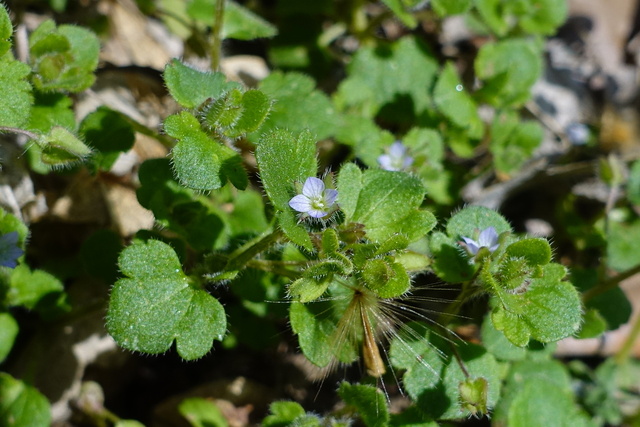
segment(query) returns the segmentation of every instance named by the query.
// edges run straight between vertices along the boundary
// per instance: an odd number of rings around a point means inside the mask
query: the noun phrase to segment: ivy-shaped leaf
[[[4,372],[0,372],[0,425],[18,427],[50,427],[51,417],[49,403],[45,397],[33,387],[30,386]]]
[[[330,99],[323,93],[315,88],[315,83],[313,79],[300,73],[291,73],[273,72],[260,83],[259,89],[275,101],[268,116],[264,122],[261,129],[262,133],[279,128],[287,129],[294,133],[308,131],[316,136],[320,140],[335,134],[337,116]],[[259,145],[262,136],[253,134],[250,139]]]
[[[248,177],[242,165],[242,160],[239,154],[232,149],[213,139],[202,131],[199,121],[190,113],[184,111],[165,119],[164,126],[166,133],[179,141],[171,152],[176,175],[181,183],[187,187],[197,190],[211,190],[220,188],[229,180],[236,188],[243,189],[248,185]]]
[[[393,365],[398,368],[405,369],[403,380],[405,390],[417,404],[420,410],[434,419],[457,419],[472,415],[473,409],[461,397],[461,384],[470,379],[476,380],[481,379],[486,383],[486,398],[483,404],[488,408],[494,407],[500,398],[501,378],[501,370],[494,357],[480,346],[468,343],[462,343],[456,347],[457,357],[453,357],[450,345],[457,345],[430,333],[426,326],[419,324],[409,324],[409,329],[392,340],[390,354]],[[460,363],[464,363],[464,370],[460,367]]]
[[[340,195],[339,204],[345,203],[348,215],[345,220],[363,224],[369,238],[380,243],[400,231],[410,241],[415,241],[430,231],[436,224],[435,218],[430,212],[418,210],[424,198],[425,190],[419,179],[405,173],[370,169],[360,174],[350,166],[346,175],[340,177],[338,190]],[[350,214],[356,199],[355,210]]]
[[[264,37],[272,37],[277,35],[277,28],[245,7],[233,1],[228,0],[225,5],[222,35],[222,37],[243,40],[251,40]],[[187,13],[193,18],[209,26],[214,25],[216,0],[191,0],[187,6]]]
[[[372,118],[379,114],[394,121],[406,121],[410,118],[418,116],[431,107],[430,89],[437,73],[437,63],[427,47],[417,39],[412,37],[403,37],[396,42],[388,45],[380,45],[374,48],[362,47],[356,53],[347,68],[348,77],[342,81],[335,96],[336,105],[343,110],[354,110],[367,117]]]
[[[383,0],[383,2],[398,18],[403,24],[409,28],[414,29],[417,25],[417,21],[415,17],[408,11],[405,8],[404,2],[401,0]]]
[[[227,83],[225,75],[219,72],[215,73],[197,70],[183,63],[175,58],[166,65],[163,75],[164,80],[171,95],[179,104],[186,108],[194,108],[200,105],[206,100],[210,98],[217,98],[227,91],[233,88],[238,88],[239,84],[231,82]]]
[[[288,131],[277,129],[262,136],[256,150],[256,157],[260,171],[260,175],[265,191],[276,209],[280,211],[279,216],[279,223],[285,233],[295,243],[310,249],[311,245],[308,235],[303,228],[295,224],[295,217],[289,202],[296,193],[295,188],[295,183],[303,183],[307,178],[316,176],[317,167],[316,160],[316,148],[315,141],[309,132],[305,132],[295,135]]]
[[[0,86],[4,89],[0,98],[0,126],[15,127],[21,127],[28,121],[31,115],[31,106],[33,101],[32,94],[32,88],[27,79],[31,72],[31,68],[28,65],[13,59],[10,54],[5,54],[0,60]]]
[[[61,25],[58,29],[53,21],[49,20],[42,23],[31,35],[29,39],[30,57],[33,67],[34,73],[32,77],[34,84],[37,88],[45,91],[60,90],[79,92],[91,86],[95,80],[94,72],[98,64],[98,58],[100,46],[97,36],[91,31],[81,27],[70,25]]]
[[[385,395],[377,388],[369,385],[351,384],[343,382],[339,385],[338,393],[347,406],[355,409],[364,423],[368,427],[385,427],[389,425],[389,412]]]
[[[135,133],[129,121],[120,113],[105,107],[99,107],[97,110],[85,117],[80,125],[80,132],[84,137],[89,146],[96,150],[93,154],[91,160],[94,168],[101,170],[108,171],[115,162],[120,154],[130,150],[133,146],[135,139]]]
[[[112,291],[107,318],[107,328],[118,344],[127,349],[152,354],[165,353],[175,340],[178,354],[186,360],[198,359],[206,354],[211,348],[213,340],[222,340],[226,330],[226,318],[224,309],[218,301],[191,281],[183,272],[177,256],[170,246],[157,240],[149,240],[145,243],[135,243],[127,248],[121,253],[118,264],[125,277],[117,281]]]
[[[504,333],[512,343],[521,347],[527,345],[531,338],[544,343],[553,342],[569,336],[574,333],[580,328],[582,311],[581,301],[578,293],[571,283],[563,280],[566,274],[566,269],[559,264],[551,263],[544,266],[542,277],[531,278],[527,290],[520,294],[513,294],[506,291],[499,291],[494,298],[494,307],[492,311],[492,320],[496,328]]]
[[[0,8],[0,57],[4,56],[10,49],[12,44],[10,40],[13,33],[13,26],[10,18],[6,9],[3,4]]]
[[[482,123],[479,117],[477,106],[468,93],[465,92],[457,73],[452,63],[448,62],[444,67],[439,76],[433,91],[433,96],[434,102],[439,111],[451,122],[457,127],[463,129],[468,129],[470,133],[475,137],[480,136],[477,131],[482,128]]]
[[[484,86],[477,95],[484,101],[498,107],[517,106],[521,105],[531,97],[531,88],[542,73],[541,45],[534,40],[515,38],[497,42],[488,43],[482,46],[474,62],[474,66],[477,77],[483,81]]]
[[[19,331],[19,325],[13,316],[7,312],[0,312],[0,364],[4,361],[10,352],[13,346]]]
[[[497,114],[491,127],[491,137],[490,150],[494,157],[494,163],[497,170],[504,173],[509,174],[517,172],[526,161],[530,159],[532,154],[542,141],[543,135],[543,131],[541,127],[537,122],[531,121],[526,121],[520,122],[514,112]]]

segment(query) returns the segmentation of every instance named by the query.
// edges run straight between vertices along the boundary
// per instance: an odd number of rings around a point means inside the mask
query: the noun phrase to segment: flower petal
[[[470,238],[466,237],[463,236],[462,238],[466,244],[469,251],[472,255],[476,255],[480,248],[480,247],[476,241]]]
[[[387,154],[384,154],[379,156],[377,160],[381,168],[385,170],[394,170],[392,163],[391,157]]]
[[[306,179],[306,180],[303,186],[302,194],[310,199],[318,198],[321,197],[325,188],[325,185],[323,181],[315,177],[310,177]]]
[[[289,206],[298,212],[302,212],[306,213],[312,210],[311,201],[307,196],[303,195],[295,195],[289,202]]]
[[[491,226],[486,228],[479,234],[478,239],[478,245],[481,247],[487,247],[492,251],[497,249],[498,235],[494,227]]]
[[[406,148],[401,142],[397,141],[390,146],[389,151],[389,155],[393,158],[399,159],[404,157],[406,152]]]
[[[314,209],[312,209],[306,212],[310,217],[317,218],[321,218],[327,215],[329,213],[326,211],[322,211]]]
[[[326,189],[324,193],[324,199],[326,208],[329,209],[334,205],[337,199],[338,195],[338,191],[334,189]]]

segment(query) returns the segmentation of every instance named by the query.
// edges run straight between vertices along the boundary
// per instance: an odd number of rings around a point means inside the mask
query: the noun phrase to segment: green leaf
[[[42,23],[31,35],[29,41],[30,57],[34,70],[33,81],[35,86],[43,91],[58,90],[77,92],[84,90],[91,86],[95,80],[94,72],[97,67],[100,45],[97,36],[91,31],[81,27],[70,25],[61,25],[57,29],[53,21],[49,20]]]
[[[68,129],[74,129],[76,126],[75,114],[72,108],[73,102],[69,96],[59,93],[44,93],[36,91],[34,94],[34,103],[31,110],[31,116],[26,128],[30,130],[37,131],[41,133],[47,133],[55,126],[59,126]]]
[[[42,270],[32,270],[25,264],[20,264],[14,269],[10,279],[10,287],[7,292],[6,301],[9,306],[23,306],[29,309],[36,309],[39,303],[46,298],[50,298],[53,295],[58,295],[64,291],[64,285],[54,276]]]
[[[586,311],[583,317],[583,322],[580,330],[577,335],[578,339],[594,338],[599,336],[603,334],[607,329],[607,323],[606,319],[602,316],[598,310],[591,308]]]
[[[105,107],[99,107],[96,111],[86,116],[80,125],[80,134],[83,135],[88,145],[95,150],[92,157],[92,161],[95,167],[100,170],[107,171],[112,167],[120,154],[130,150],[133,146],[135,139],[135,133],[129,121],[120,113]]]
[[[504,217],[494,210],[480,206],[469,206],[464,208],[452,216],[448,222],[446,227],[448,235],[455,239],[460,239],[463,237],[473,237],[477,232],[493,226],[498,234],[511,231],[511,227]]]
[[[463,129],[473,129],[481,128],[482,124],[477,112],[477,107],[469,95],[464,90],[453,64],[451,62],[447,62],[440,74],[433,91],[433,96],[434,102],[439,111],[450,121],[456,126]]]
[[[143,424],[136,420],[131,420],[121,419],[115,423],[114,427],[145,427],[144,424]]]
[[[4,361],[10,352],[13,346],[19,331],[19,326],[17,322],[11,314],[7,312],[0,312],[0,364]]]
[[[389,413],[386,400],[384,395],[378,388],[368,385],[350,384],[342,381],[337,392],[345,403],[356,410],[363,422],[368,427],[383,427],[388,426],[389,420]]]
[[[47,400],[38,390],[13,377],[6,373],[0,371],[0,425],[20,427],[49,427],[51,422],[50,408]]]
[[[507,17],[504,12],[504,2],[501,0],[475,0],[475,5],[484,23],[498,36],[505,36],[510,27]]]
[[[270,37],[277,35],[277,28],[245,7],[235,2],[228,0],[225,5],[223,27],[221,37],[243,40],[252,40],[257,38]],[[216,0],[191,0],[187,6],[187,13],[193,18],[209,26],[214,26]]]
[[[288,203],[296,193],[294,185],[298,183],[302,183],[309,177],[315,177],[317,169],[316,158],[316,146],[315,141],[310,132],[306,131],[296,135],[288,131],[279,129],[270,132],[262,136],[256,150],[256,157],[263,186],[270,200],[277,209],[283,211],[292,211]]]
[[[271,403],[269,407],[271,414],[264,419],[262,423],[262,427],[285,427],[291,424],[297,418],[305,415],[305,410],[299,403],[291,401],[278,401]]]
[[[306,230],[297,223],[295,216],[292,210],[279,211],[276,215],[278,220],[278,224],[289,240],[295,244],[304,248],[309,251],[313,249],[310,237]]]
[[[42,151],[41,159],[44,163],[54,167],[63,167],[72,165],[83,160],[91,154],[92,150],[70,131],[62,127],[54,126],[47,135],[41,135],[37,142]]]
[[[15,127],[22,127],[29,119],[31,114],[32,96],[32,88],[27,79],[31,72],[31,68],[28,65],[13,59],[10,56],[6,55],[0,59],[0,86],[4,89],[0,100],[0,126]]]
[[[467,12],[470,8],[472,4],[472,0],[432,0],[431,6],[436,13],[441,17],[445,17],[451,15],[461,14]]]
[[[524,259],[529,266],[538,266],[548,264],[551,260],[552,255],[551,248],[547,240],[543,238],[525,238],[509,245],[505,252],[507,256]]]
[[[350,363],[357,359],[360,353],[361,333],[362,326],[358,324],[356,319],[360,319],[360,313],[348,303],[353,300],[354,289],[334,282],[327,291],[329,296],[325,299],[307,304],[295,302],[290,306],[289,315],[292,329],[296,333],[301,349],[309,361],[318,366],[326,366],[337,361],[345,363]],[[353,321],[348,321],[349,317]]]
[[[425,414],[436,419],[456,419],[466,417],[472,414],[467,401],[461,400],[460,389],[461,383],[469,379],[480,382],[486,382],[486,407],[490,409],[495,406],[500,396],[501,380],[501,369],[493,356],[477,345],[466,343],[453,343],[445,341],[434,334],[429,334],[427,328],[413,326],[411,330],[404,333],[392,341],[390,353],[392,363],[398,368],[406,369],[403,378],[404,388]],[[457,355],[453,357],[450,345],[457,345]],[[464,363],[464,372],[459,363]]]
[[[12,45],[10,40],[13,33],[13,26],[10,18],[8,13],[4,5],[0,7],[0,57],[4,55],[8,52]]]
[[[610,221],[606,238],[607,244],[607,262],[609,267],[618,272],[622,272],[640,264],[640,259],[637,254],[640,253],[640,219],[635,219],[628,223],[616,221]]]
[[[623,290],[618,287],[616,287],[591,298],[587,302],[587,308],[594,308],[607,321],[607,330],[614,330],[618,328],[629,321],[632,313],[632,306],[627,296]],[[572,268],[570,278],[573,285],[582,293],[600,284],[597,270],[587,269]]]
[[[327,303],[315,303],[306,305],[298,302],[293,302],[290,307],[289,317],[292,329],[297,336],[301,350],[309,361],[318,366],[327,366],[334,356],[330,346],[330,337],[333,333],[335,329],[335,324],[330,318],[322,318],[316,315],[324,307],[328,305]]]
[[[352,219],[358,205],[359,196],[362,189],[362,173],[358,166],[352,163],[347,164],[342,166],[338,176],[339,203],[342,211],[345,215],[345,222],[350,222]]]
[[[432,129],[414,127],[405,135],[402,141],[404,145],[408,147],[410,155],[414,158],[414,162],[411,169],[422,179],[423,184],[427,190],[428,197],[438,203],[448,205],[453,203],[453,196],[451,187],[452,175],[453,172],[448,170],[442,165],[445,158],[445,145],[441,134]]]
[[[258,130],[263,124],[271,110],[272,103],[268,96],[258,90],[248,90],[243,94],[241,102],[242,108],[242,113],[236,123],[234,131],[231,135],[235,137]]]
[[[326,290],[331,282],[330,278],[325,277],[323,278],[317,279],[310,277],[305,277],[298,279],[289,285],[288,290],[288,294],[294,299],[302,303],[306,303],[318,299]]]
[[[401,0],[383,0],[383,2],[398,18],[404,25],[411,29],[414,29],[418,23],[416,19],[410,12],[406,10],[404,5]]]
[[[165,68],[163,75],[164,80],[171,95],[180,105],[186,108],[195,108],[209,98],[218,98],[226,91],[238,85],[231,83],[227,83],[225,75],[219,72],[207,72],[194,69],[174,58]]]
[[[348,77],[341,82],[336,95],[336,105],[341,109],[355,110],[370,118],[378,114],[383,115],[395,122],[407,122],[431,108],[431,100],[430,91],[438,69],[437,63],[427,46],[414,37],[403,37],[395,43],[374,47],[363,47],[358,50],[347,67]]]
[[[371,259],[366,262],[361,273],[362,278],[367,287],[375,292],[380,298],[392,298],[403,294],[410,289],[410,278],[403,266],[395,262],[389,256],[389,259]]]
[[[474,62],[474,66],[477,77],[484,81],[484,86],[478,95],[484,101],[498,107],[519,106],[530,99],[532,86],[540,76],[542,71],[541,46],[535,40],[523,39],[509,39],[503,41],[488,43],[482,46]]]
[[[251,12],[246,8],[232,1],[227,1],[226,5],[222,35],[225,38],[232,38],[242,40],[252,40],[258,38],[267,38],[277,35],[277,28],[265,20]]]
[[[175,339],[178,355],[187,360],[193,360],[204,356],[211,348],[213,340],[222,340],[226,330],[226,317],[222,305],[204,290],[198,287],[183,273],[177,256],[170,246],[157,240],[149,240],[145,243],[135,243],[124,250],[121,254],[118,262],[121,271],[126,277],[117,281],[112,291],[107,318],[107,328],[118,344],[127,349],[152,354],[158,354],[167,351]]]
[[[556,32],[557,28],[565,22],[568,14],[568,1],[544,0],[527,0],[530,5],[528,14],[521,17],[519,23],[522,29],[526,32],[534,34],[539,34],[551,36]]]
[[[515,392],[507,417],[507,425],[515,427],[561,427],[568,426],[585,427],[593,425],[587,414],[582,411],[575,403],[570,392],[561,389],[545,380],[533,378],[524,383],[521,389]]]
[[[341,176],[339,182],[340,206],[344,203],[348,210],[353,209],[353,201],[357,196],[357,204],[352,215],[347,211],[347,220],[364,224],[368,237],[374,241],[381,242],[401,231],[409,241],[414,241],[425,235],[435,226],[436,220],[429,212],[417,210],[424,199],[425,190],[420,180],[403,172],[393,172],[381,170],[367,170],[360,175],[351,167],[348,171],[349,175]],[[354,181],[360,177],[360,182]]]
[[[178,409],[181,415],[186,418],[191,426],[196,427],[227,427],[228,424],[223,414],[214,402],[203,398],[194,397],[185,399],[179,404]]]
[[[454,283],[469,281],[473,277],[475,270],[475,266],[470,263],[468,258],[462,250],[457,240],[440,232],[435,232],[430,235],[429,245],[434,258],[433,268],[436,274],[443,280]]]
[[[543,131],[541,127],[537,122],[529,121],[520,122],[514,112],[500,114],[496,116],[491,127],[491,133],[492,139],[490,143],[490,149],[494,157],[495,166],[497,170],[506,174],[511,174],[517,172],[526,161],[530,160],[532,154],[542,141],[543,135]]]
[[[197,119],[190,113],[184,111],[166,119],[164,123],[165,130],[168,135],[176,138],[178,142],[171,152],[175,174],[184,186],[197,190],[209,190],[221,188],[228,179],[236,188],[243,189],[248,185],[248,177],[242,165],[242,160],[239,154],[232,149],[213,139],[203,132]]]
[[[326,95],[315,88],[315,83],[313,79],[300,73],[291,73],[273,72],[260,83],[259,89],[275,101],[270,112],[261,129],[263,133],[280,128],[286,129],[295,134],[306,130],[315,135],[318,140],[324,139],[334,134],[337,120],[337,116],[332,103]],[[261,136],[255,135],[250,138],[258,144],[263,140]]]
[[[522,294],[513,294],[503,291],[497,295],[492,313],[492,320],[496,328],[504,333],[507,338],[515,345],[524,346],[533,338],[543,343],[554,342],[571,335],[580,328],[582,307],[579,295],[575,288],[570,283],[562,280],[566,274],[566,269],[558,264],[553,263],[543,266],[542,277],[530,279],[529,288]]]

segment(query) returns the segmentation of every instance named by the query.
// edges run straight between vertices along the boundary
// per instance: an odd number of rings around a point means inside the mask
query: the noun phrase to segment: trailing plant
[[[98,38],[89,29],[45,21],[29,35],[28,46],[15,46],[8,11],[0,7],[0,74],[5,92],[0,97],[0,128],[24,148],[33,174],[72,173],[83,168],[94,174],[109,171],[120,154],[131,149],[137,131],[153,136],[171,147],[169,157],[144,161],[138,171],[137,201],[153,213],[157,226],[132,235],[125,248],[113,233],[97,232],[84,248],[86,258],[118,256],[109,298],[105,327],[120,347],[137,353],[162,354],[174,349],[185,360],[199,360],[216,347],[242,343],[259,348],[268,344],[260,327],[277,333],[280,309],[268,301],[288,301],[287,318],[303,354],[314,366],[329,369],[359,361],[363,375],[361,384],[341,383],[337,392],[344,409],[328,414],[315,414],[295,402],[274,401],[263,425],[348,425],[358,418],[367,426],[435,425],[438,421],[490,416],[494,422],[511,425],[604,425],[627,416],[615,404],[615,392],[624,389],[622,372],[638,371],[626,352],[592,372],[586,366],[568,365],[553,358],[554,343],[565,337],[595,337],[629,319],[629,304],[617,285],[640,268],[635,249],[640,230],[634,210],[640,203],[640,162],[632,165],[628,180],[615,167],[626,168],[613,157],[602,163],[603,177],[612,188],[627,187],[627,199],[614,211],[604,205],[597,220],[571,228],[574,243],[595,234],[600,240],[594,246],[605,260],[597,272],[555,261],[549,240],[517,232],[504,215],[483,206],[463,206],[459,194],[464,185],[486,172],[505,179],[517,175],[543,140],[543,125],[521,112],[543,67],[544,36],[551,35],[567,16],[564,1],[433,0],[428,8],[418,1],[385,0],[384,20],[392,15],[410,29],[425,20],[438,25],[449,15],[463,14],[473,29],[487,38],[472,60],[473,87],[454,62],[441,59],[417,32],[389,42],[375,37],[376,19],[370,20],[358,1],[345,16],[332,2],[318,2],[318,12],[331,18],[334,26],[316,34],[316,44],[287,37],[288,21],[283,19],[282,30],[232,1],[192,0],[170,12],[149,1],[145,12],[159,15],[176,33],[199,43],[213,68],[204,71],[176,58],[166,65],[161,78],[180,109],[163,120],[162,135],[103,105],[78,122],[72,110],[74,96],[94,83],[99,51]],[[63,283],[48,271],[28,268],[28,227],[12,214],[0,211],[0,361],[9,354],[20,328],[11,312],[21,306],[53,319],[75,308],[66,303]],[[218,70],[222,38],[250,39],[275,36],[269,55],[279,67],[253,89],[231,80]],[[34,387],[5,373],[0,374],[0,416],[19,425],[48,425],[48,402]],[[360,45],[345,65],[345,77],[330,96],[319,89],[313,77],[290,69],[310,67],[314,49],[322,49],[324,61],[336,61],[331,43],[352,36]],[[179,408],[193,425],[226,425],[218,408],[205,400],[188,399]],[[402,411],[391,412],[389,382],[397,382],[410,401]],[[282,18],[307,13],[283,1]],[[576,213],[569,200],[563,214],[568,224]],[[574,393],[576,380],[588,389],[584,395]],[[480,331],[471,337],[462,331],[470,325]],[[126,423],[106,411],[103,420]],[[319,141],[329,141],[331,149],[319,150]],[[594,396],[606,395],[605,406]],[[608,267],[619,275],[606,276]],[[479,114],[480,106],[493,114]]]

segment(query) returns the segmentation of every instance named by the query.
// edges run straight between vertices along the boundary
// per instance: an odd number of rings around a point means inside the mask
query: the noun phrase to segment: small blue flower
[[[3,266],[11,268],[15,268],[17,265],[17,259],[24,253],[22,249],[17,246],[18,238],[18,232],[14,231],[0,236],[0,266]]]
[[[499,237],[494,227],[490,226],[481,231],[479,234],[477,241],[467,237],[461,237],[464,241],[468,250],[472,255],[476,255],[480,249],[484,247],[488,249],[490,252],[494,252],[499,246],[498,237]]]
[[[333,189],[325,189],[325,185],[323,181],[314,177],[308,177],[305,182],[302,189],[302,193],[293,197],[289,202],[290,207],[297,211],[308,215],[314,218],[322,218],[326,216],[335,209],[335,204],[338,194],[337,190]]]
[[[407,154],[407,147],[403,145],[400,141],[396,141],[389,147],[388,154],[383,154],[378,157],[378,162],[382,169],[393,171],[400,171],[408,169],[413,163],[414,159]]]

